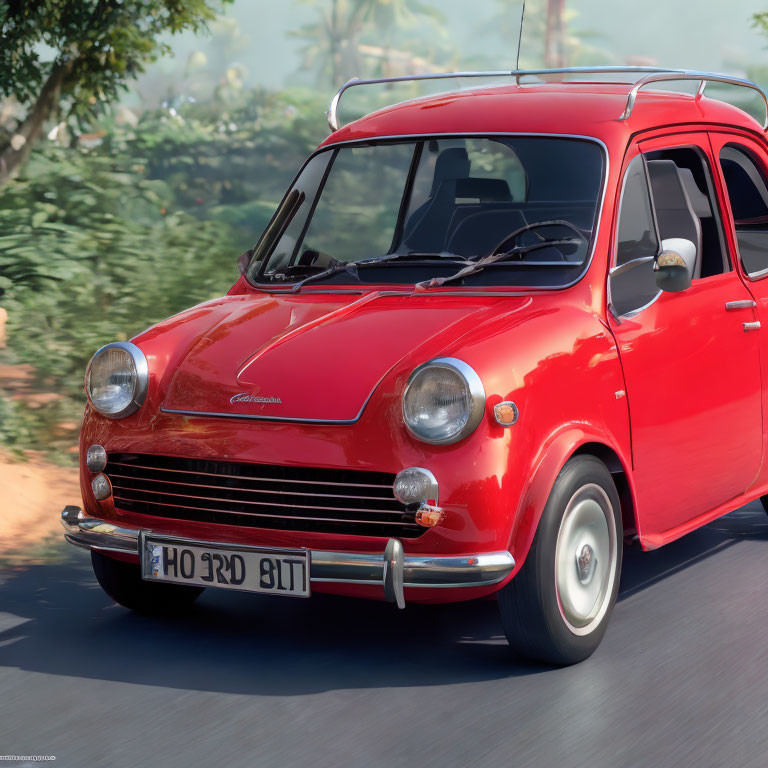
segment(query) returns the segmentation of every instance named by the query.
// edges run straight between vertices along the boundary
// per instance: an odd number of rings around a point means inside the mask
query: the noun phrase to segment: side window
[[[624,315],[637,310],[649,303],[658,293],[653,273],[653,261],[660,249],[651,206],[651,201],[643,157],[638,156],[631,161],[625,174],[620,203],[615,267],[611,270],[610,281],[611,303],[616,315]]]
[[[696,247],[696,257],[693,278],[698,279],[720,274],[730,270],[730,264],[727,258],[721,223],[708,161],[699,148],[689,146],[654,151],[645,155],[653,202],[660,237],[662,241],[669,238],[684,238],[693,242]]]
[[[318,154],[310,160],[291,190],[285,198],[259,242],[255,255],[250,267],[251,274],[254,275],[277,237],[278,239],[273,248],[269,266],[272,272],[289,266],[297,243],[314,204],[334,152],[326,151]]]
[[[732,210],[740,258],[746,272],[754,278],[768,273],[768,190],[764,176],[758,165],[746,151],[733,145],[727,145],[720,152],[720,162]]]

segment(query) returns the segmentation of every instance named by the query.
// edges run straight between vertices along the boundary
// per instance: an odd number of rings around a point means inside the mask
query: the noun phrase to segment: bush
[[[32,364],[40,387],[67,397],[37,410],[18,402],[0,401],[0,441],[17,448],[57,446],[57,424],[82,410],[82,378],[88,359],[98,347],[111,341],[128,339],[148,326],[183,309],[226,292],[236,278],[236,256],[254,244],[301,163],[323,135],[323,106],[314,94],[276,94],[258,90],[244,95],[236,105],[187,103],[177,109],[144,114],[136,126],[103,125],[101,143],[94,148],[46,146],[33,155],[21,176],[0,190],[3,225],[0,242],[0,300],[8,312],[8,343],[15,360]]]
[[[35,286],[9,290],[4,302],[9,314],[8,326],[9,344],[19,360],[33,364],[42,383],[79,397],[83,370],[92,352],[106,342],[130,337],[152,323],[183,308],[226,291],[236,275],[234,266],[238,245],[229,228],[198,221],[184,212],[168,210],[174,196],[164,183],[139,177],[131,160],[83,151],[50,149],[31,160],[26,175],[0,194],[0,206],[5,210],[4,233],[0,238],[0,248],[8,258],[27,263],[45,280]]]

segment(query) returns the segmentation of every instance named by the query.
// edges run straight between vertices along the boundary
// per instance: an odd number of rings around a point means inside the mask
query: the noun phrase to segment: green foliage
[[[255,243],[296,171],[324,135],[324,100],[312,93],[253,91],[234,103],[187,103],[173,110],[145,113],[134,128],[103,122],[105,133],[101,145],[90,149],[48,146],[34,153],[20,176],[0,190],[3,227],[0,233],[0,265],[15,272],[0,275],[1,300],[8,313],[8,343],[14,359],[34,366],[39,389],[67,396],[37,409],[19,401],[0,401],[0,443],[13,446],[62,450],[72,435],[61,435],[60,423],[79,419],[83,401],[82,378],[88,359],[99,346],[114,340],[127,339],[157,321],[225,292],[235,280],[237,255]],[[31,277],[24,283],[14,278],[22,273]]]
[[[44,450],[48,456],[58,463],[71,464],[76,460],[76,431],[82,411],[82,404],[75,398],[65,396],[43,404],[18,399],[12,400],[0,395],[0,445],[17,457],[24,458],[24,450],[31,449]]]
[[[20,454],[22,447],[34,443],[34,435],[29,421],[22,416],[22,408],[16,403],[0,395],[0,444],[5,446],[15,453]]]
[[[764,33],[768,33],[768,11],[762,11],[754,14],[752,18],[752,25]]]
[[[0,194],[0,208],[6,211],[4,233],[0,238],[0,250],[15,260],[24,260],[52,281],[48,289],[14,289],[8,292],[9,335],[20,359],[33,365],[42,378],[52,380],[71,394],[79,394],[83,368],[93,351],[103,343],[135,334],[146,325],[224,291],[233,280],[235,244],[224,229],[172,209],[173,195],[164,183],[137,177],[135,164],[130,158],[56,148],[34,156],[24,177]]]
[[[183,103],[171,112],[164,110],[145,114],[134,132],[117,131],[107,138],[102,151],[123,153],[143,159],[142,172],[147,178],[165,181],[173,193],[175,205],[199,218],[215,220],[236,229],[245,248],[255,243],[301,164],[327,133],[324,97],[301,91],[281,92],[253,90],[234,103]]]
[[[0,96],[13,96],[22,104],[34,103],[54,67],[67,65],[67,74],[62,86],[62,96],[68,97],[70,114],[83,116],[114,100],[129,81],[142,71],[147,64],[170,50],[168,44],[160,41],[160,35],[188,30],[200,31],[226,0],[42,0],[0,0]]]

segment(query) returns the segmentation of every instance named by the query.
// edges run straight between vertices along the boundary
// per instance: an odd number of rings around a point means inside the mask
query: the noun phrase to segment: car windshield
[[[583,139],[535,136],[495,136],[491,137],[445,137],[361,142],[323,149],[310,158],[287,193],[258,244],[246,274],[254,284],[293,284],[312,278],[317,283],[348,283],[405,284],[447,278],[460,285],[564,286],[577,280],[586,268],[596,226],[604,171],[603,153],[598,142]],[[510,254],[485,261],[469,270],[465,268],[492,254]],[[465,276],[455,276],[463,268]]]

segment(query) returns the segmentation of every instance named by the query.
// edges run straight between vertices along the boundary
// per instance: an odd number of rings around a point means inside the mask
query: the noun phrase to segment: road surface
[[[412,606],[401,612],[391,605],[320,596],[307,601],[208,590],[190,616],[165,620],[140,617],[110,603],[92,578],[88,554],[56,543],[41,563],[6,569],[0,589],[0,755],[56,755],[56,768],[242,766],[334,768],[396,766],[548,768],[747,767],[768,766],[768,519],[759,504],[752,504],[665,548],[647,554],[634,547],[626,551],[620,598],[604,642],[590,661],[568,669],[553,669],[523,662],[508,651],[493,601],[447,606]],[[13,514],[13,506],[4,500],[4,514]]]

